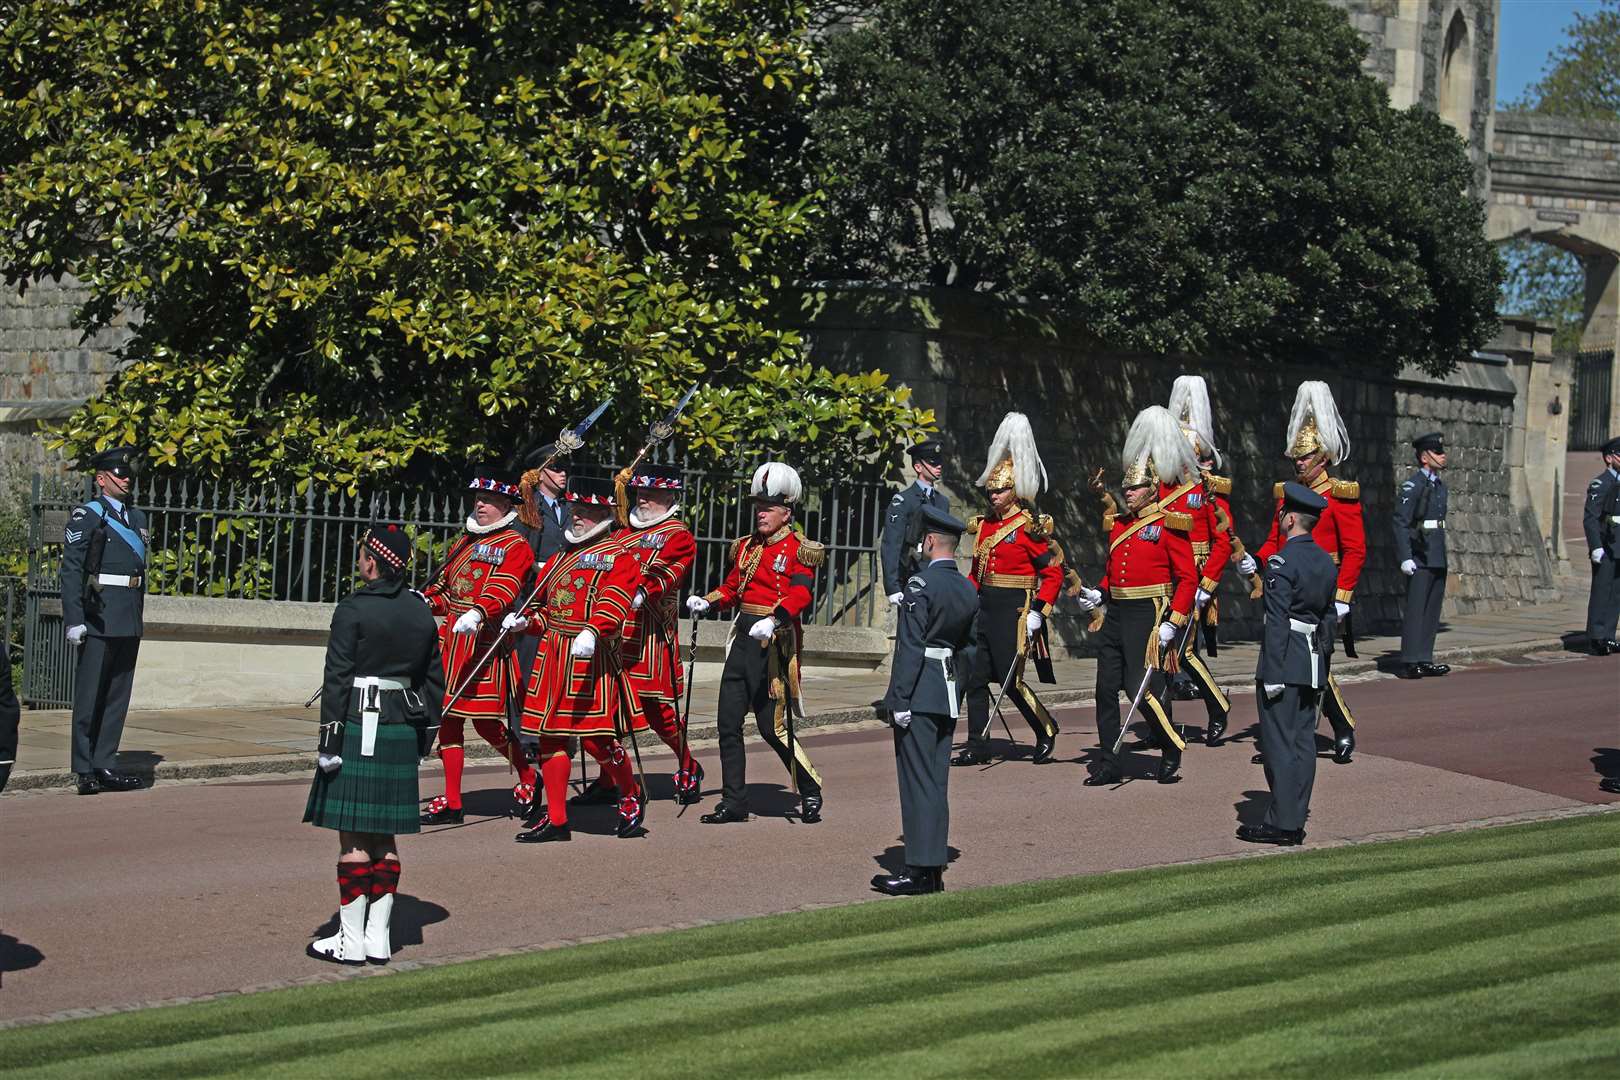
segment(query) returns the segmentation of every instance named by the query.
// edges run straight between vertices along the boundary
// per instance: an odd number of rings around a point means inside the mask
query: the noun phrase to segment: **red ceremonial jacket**
[[[1324,473],[1310,485],[1312,490],[1327,498],[1328,508],[1319,518],[1311,534],[1314,540],[1339,567],[1335,599],[1346,604],[1350,603],[1365,561],[1366,547],[1363,513],[1359,498],[1359,483],[1332,479]],[[1268,538],[1254,557],[1261,566],[1281,548],[1282,540],[1279,531],[1279,514],[1282,507],[1283,484],[1275,485],[1275,505]]]
[[[696,559],[696,542],[691,530],[682,522],[672,518],[646,528],[621,530],[614,535],[624,556],[638,563],[640,577],[637,587],[646,598],[625,625],[621,654],[633,699],[644,697],[677,702],[682,692],[682,673],[679,655],[679,593]]]
[[[1051,519],[1043,515],[1038,521],[1022,506],[1005,518],[976,518],[969,522],[970,529],[976,529],[974,555],[968,576],[977,589],[987,586],[1029,590],[1032,594],[1029,609],[1043,613],[1054,604],[1062,587],[1064,578],[1062,552],[1050,539]]]
[[[1233,549],[1230,536],[1219,529],[1215,515],[1216,489],[1223,484],[1230,491],[1230,480],[1205,474],[1196,480],[1176,485],[1160,483],[1159,505],[1168,512],[1185,514],[1192,522],[1189,534],[1195,565],[1199,575],[1198,587],[1213,594]]]
[[[441,616],[441,651],[447,698],[459,687],[473,659],[483,655],[498,635],[504,614],[521,599],[518,593],[524,578],[533,567],[533,552],[524,537],[509,525],[480,534],[467,531],[452,547],[443,570],[423,593],[434,614]],[[471,687],[458,698],[449,715],[474,716],[505,716],[507,694],[521,691],[516,658],[510,654],[494,657],[484,666]],[[452,627],[462,614],[476,606],[483,614],[483,621],[477,633],[453,634]]]
[[[822,545],[806,539],[787,525],[775,534],[763,539],[755,535],[740,538],[733,543],[730,569],[722,584],[704,597],[718,610],[739,607],[743,614],[760,616],[775,615],[779,624],[798,627],[801,617],[811,607],[813,600],[814,570],[824,559],[825,550]]]
[[[1107,572],[1103,588],[1111,599],[1169,599],[1169,621],[1179,626],[1190,618],[1194,603],[1197,575],[1189,534],[1193,524],[1185,514],[1167,511],[1155,502],[1133,517],[1104,514],[1104,525],[1110,532]]]

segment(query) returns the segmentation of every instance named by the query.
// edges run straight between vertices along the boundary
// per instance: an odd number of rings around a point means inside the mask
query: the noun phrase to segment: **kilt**
[[[362,725],[356,715],[343,723],[342,764],[334,774],[317,770],[311,787],[303,820],[319,827],[352,832],[387,834],[419,833],[418,740],[416,728],[405,722],[382,723],[378,726],[373,757],[361,757]]]

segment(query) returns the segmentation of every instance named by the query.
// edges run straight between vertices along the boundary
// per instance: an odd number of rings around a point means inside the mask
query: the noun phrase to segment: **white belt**
[[[1428,530],[1445,529],[1446,524],[1444,519],[1426,519],[1421,523],[1421,527]]]
[[[111,586],[131,588],[139,588],[143,581],[143,575],[122,575],[101,573],[97,575],[97,583],[103,586]]]
[[[1293,631],[1304,634],[1310,647],[1311,667],[1312,671],[1311,686],[1318,689],[1321,685],[1320,672],[1320,657],[1316,649],[1315,636],[1318,630],[1317,624],[1305,622],[1297,619],[1289,618],[1290,627]]]
[[[946,647],[924,647],[924,654],[926,658],[937,660],[947,660],[953,658],[954,654],[954,650]]]
[[[404,691],[409,688],[407,684],[399,680],[385,677],[366,676],[353,678],[353,687],[362,691],[361,708],[362,734],[361,756],[373,756],[377,730],[380,719],[379,697],[381,691],[390,690]],[[377,694],[369,693],[376,689]]]
[[[1620,525],[1620,514],[1615,515],[1611,515],[1610,518],[1611,523],[1615,524]]]
[[[950,669],[955,653],[950,647],[924,647],[925,658],[936,661],[940,663],[946,686],[949,708],[949,714],[952,718],[956,717],[959,707],[956,684]]]

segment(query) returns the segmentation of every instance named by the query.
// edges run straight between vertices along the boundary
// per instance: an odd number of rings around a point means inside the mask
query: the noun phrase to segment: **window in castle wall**
[[[1462,11],[1455,11],[1446,33],[1440,75],[1439,113],[1441,118],[1459,132],[1466,140],[1470,137],[1474,89],[1474,64],[1469,27]]]

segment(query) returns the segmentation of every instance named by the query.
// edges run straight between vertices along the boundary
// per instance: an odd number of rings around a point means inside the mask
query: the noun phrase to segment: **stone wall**
[[[840,288],[809,295],[798,318],[817,361],[836,367],[880,367],[912,387],[918,404],[934,409],[949,446],[947,488],[964,513],[978,512],[983,498],[972,488],[995,428],[1009,408],[1028,413],[1052,483],[1039,508],[1055,516],[1062,543],[1088,582],[1100,576],[1105,552],[1098,502],[1085,481],[1100,466],[1118,481],[1120,445],[1137,410],[1166,400],[1173,377],[1185,371],[1202,373],[1210,384],[1220,442],[1233,483],[1237,532],[1254,549],[1267,533],[1274,483],[1292,475],[1283,455],[1288,414],[1300,380],[1320,378],[1332,384],[1352,440],[1351,457],[1335,474],[1362,483],[1370,556],[1357,594],[1359,630],[1394,629],[1404,593],[1390,520],[1396,490],[1412,459],[1409,439],[1425,430],[1444,430],[1452,449],[1452,507],[1456,578],[1448,590],[1447,611],[1462,612],[1554,598],[1553,567],[1532,513],[1513,504],[1508,456],[1515,388],[1504,359],[1475,361],[1442,383],[1409,371],[1394,376],[1361,371],[1350,363],[1281,366],[1239,358],[1171,358],[1104,350],[1063,324],[986,297],[935,290]],[[1251,636],[1257,615],[1232,573],[1222,581],[1223,623],[1229,636]],[[1083,652],[1077,614],[1072,608],[1055,622],[1065,646]]]

